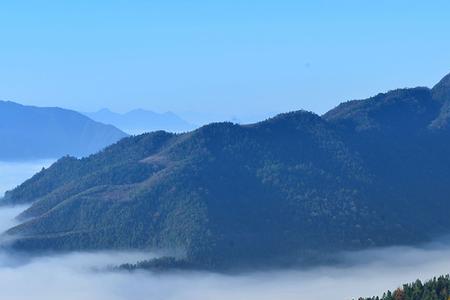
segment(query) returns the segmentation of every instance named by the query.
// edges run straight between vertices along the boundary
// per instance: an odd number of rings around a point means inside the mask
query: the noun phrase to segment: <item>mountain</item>
[[[50,158],[56,158],[65,155],[70,155],[79,157],[88,155],[96,152],[126,136],[125,133],[112,126],[95,122],[88,118],[76,112],[59,108],[45,108],[29,106],[24,106],[16,103],[0,101],[0,140],[2,141],[0,149],[0,160],[16,160]]]
[[[103,109],[96,112],[90,113],[86,113],[87,116],[99,122],[113,125],[121,129],[130,134],[140,134],[145,132],[149,132],[161,130],[165,130],[171,132],[184,132],[192,130],[196,127],[195,126],[182,119],[172,112],[158,113],[140,109],[133,110],[124,114],[115,113],[107,109]]]
[[[310,261],[343,250],[352,250],[380,246],[411,244],[428,241],[437,235],[450,233],[449,202],[450,186],[450,130],[446,125],[450,76],[432,88],[399,89],[364,100],[345,102],[322,116],[303,111],[286,113],[256,124],[240,125],[229,123],[214,123],[184,134],[173,134],[160,131],[127,138],[94,155],[81,159],[66,156],[7,194],[3,200],[5,204],[32,203],[19,217],[25,222],[6,232],[16,237],[11,247],[30,251],[112,249],[165,249],[184,254],[187,264],[214,269],[292,264],[302,261]]]

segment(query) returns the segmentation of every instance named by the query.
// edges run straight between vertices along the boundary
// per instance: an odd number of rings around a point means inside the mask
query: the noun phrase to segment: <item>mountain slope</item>
[[[360,192],[356,187],[369,180],[362,170],[361,163],[339,140],[319,117],[309,113],[300,112],[281,116],[260,124],[244,127],[227,123],[209,125],[186,135],[172,135],[160,132],[126,139],[95,156],[80,160],[65,158],[6,196],[6,200],[14,202],[39,198],[22,216],[34,219],[10,231],[22,235],[16,246],[35,249],[55,246],[59,249],[113,248],[162,248],[181,249],[193,257],[203,257],[218,265],[224,260],[252,259],[251,251],[266,247],[263,256],[272,257],[285,251],[283,243],[290,243],[294,252],[302,244],[313,250],[317,241],[311,240],[312,229],[328,237],[337,224],[353,222],[364,225],[369,210],[364,202],[356,203],[347,200]],[[146,150],[128,161],[123,161],[123,151],[130,151],[130,145]],[[340,232],[332,241],[323,239],[331,247],[346,232]],[[127,180],[123,176],[142,172],[143,176]],[[326,223],[336,210],[343,212],[332,221]],[[46,187],[56,182],[58,187],[40,191],[40,187]],[[315,228],[316,220],[322,220],[323,228]],[[70,180],[64,170],[70,170]],[[25,197],[32,190],[32,198]],[[364,231],[363,227],[354,230]],[[368,243],[364,240],[355,243]]]
[[[42,108],[22,105],[11,102],[6,102],[0,101],[0,139],[2,142],[2,147],[0,147],[0,160],[14,160],[48,158],[60,157],[64,155],[83,156],[94,153],[126,136],[126,134],[114,127],[95,122],[88,118],[76,112],[58,108]]]
[[[103,109],[96,112],[90,113],[86,113],[87,116],[99,122],[113,125],[131,134],[137,134],[161,130],[165,130],[171,132],[185,132],[194,129],[195,126],[182,119],[173,113],[172,112],[160,113],[139,109],[133,110],[123,114],[115,113],[107,109]]]
[[[449,190],[450,162],[450,130],[445,127],[432,126],[440,116],[443,107],[448,105],[448,101],[434,97],[434,91],[426,88],[416,88],[391,91],[366,100],[358,101],[351,101],[340,105],[323,116],[325,120],[334,125],[341,133],[347,145],[359,153],[374,177],[371,194],[374,199],[373,203],[391,210],[396,209],[397,224],[411,222],[411,230],[419,235],[430,236],[439,233],[447,232],[450,228],[445,219],[450,207],[447,195]]]
[[[344,103],[323,116],[301,111],[284,114],[260,123],[244,126],[228,123],[211,124],[185,134],[158,132],[127,138],[97,154],[84,159],[64,158],[7,194],[3,203],[33,203],[21,216],[25,223],[9,230],[8,234],[17,235],[13,247],[29,250],[126,249],[167,249],[180,251],[194,264],[213,268],[290,263],[338,251],[399,244],[411,244],[429,240],[435,235],[450,232],[449,210],[450,176],[450,131],[444,126],[433,126],[449,100],[436,96],[435,89],[418,88],[392,91],[366,100]]]

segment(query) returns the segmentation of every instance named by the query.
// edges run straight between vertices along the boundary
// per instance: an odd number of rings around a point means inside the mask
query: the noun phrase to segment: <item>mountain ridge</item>
[[[240,125],[227,122],[210,124],[185,134],[172,134],[160,131],[124,139],[99,153],[83,159],[64,158],[7,194],[2,203],[33,203],[21,216],[27,221],[9,230],[8,234],[18,236],[12,247],[28,250],[160,249],[182,249],[191,264],[217,269],[246,265],[292,264],[301,260],[344,250],[364,249],[369,247],[419,243],[450,231],[450,204],[448,200],[450,171],[450,129],[431,126],[438,119],[447,102],[428,88],[398,89],[368,99],[343,103],[322,116],[303,111],[285,113],[255,124]]]
[[[140,134],[147,132],[162,130],[170,132],[186,132],[195,129],[195,125],[191,124],[172,112],[168,111],[163,113],[155,113],[157,112],[141,109],[134,109],[125,113],[117,113],[105,108],[96,112],[88,113],[84,113],[89,117],[100,122],[107,124],[111,124],[131,134]]]
[[[82,115],[77,112],[56,107],[46,107],[26,106],[10,101],[0,101],[0,138],[2,141],[2,146],[0,149],[0,159],[7,160],[39,159],[56,158],[68,154],[79,157],[88,155],[94,153],[128,135],[111,125],[107,125],[96,122]]]

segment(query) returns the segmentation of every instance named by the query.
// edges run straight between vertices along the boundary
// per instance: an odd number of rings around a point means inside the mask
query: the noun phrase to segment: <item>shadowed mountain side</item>
[[[426,88],[394,90],[369,99],[344,103],[321,117],[309,112],[300,111],[283,114],[259,123],[244,126],[228,123],[214,123],[185,134],[158,132],[127,138],[97,154],[84,159],[64,158],[7,194],[3,203],[33,203],[21,216],[26,222],[9,230],[9,234],[18,235],[13,247],[28,250],[133,249],[176,249],[185,253],[187,261],[195,265],[216,269],[235,267],[293,263],[337,251],[422,242],[450,231],[449,211],[450,175],[450,133],[445,126],[432,126],[448,101],[436,98],[434,91]]]

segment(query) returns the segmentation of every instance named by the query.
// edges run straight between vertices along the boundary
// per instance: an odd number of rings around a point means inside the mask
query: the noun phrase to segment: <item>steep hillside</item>
[[[97,154],[83,159],[65,157],[6,195],[4,203],[33,203],[20,217],[26,222],[9,230],[8,234],[17,235],[13,247],[28,250],[132,249],[170,249],[184,253],[189,263],[210,268],[293,263],[338,251],[398,244],[411,244],[429,240],[436,234],[450,233],[450,203],[447,198],[450,193],[450,131],[444,126],[433,126],[449,100],[438,97],[437,89],[418,88],[392,91],[366,100],[344,103],[323,116],[301,111],[283,114],[260,123],[244,126],[228,123],[211,124],[185,134],[158,132],[127,138]]]
[[[66,155],[70,155],[79,157],[94,153],[115,142],[126,136],[126,134],[112,126],[95,122],[88,118],[76,112],[58,108],[43,108],[28,106],[24,106],[16,103],[0,101],[0,140],[2,141],[0,149],[0,160],[16,160],[50,158],[57,158]]]

